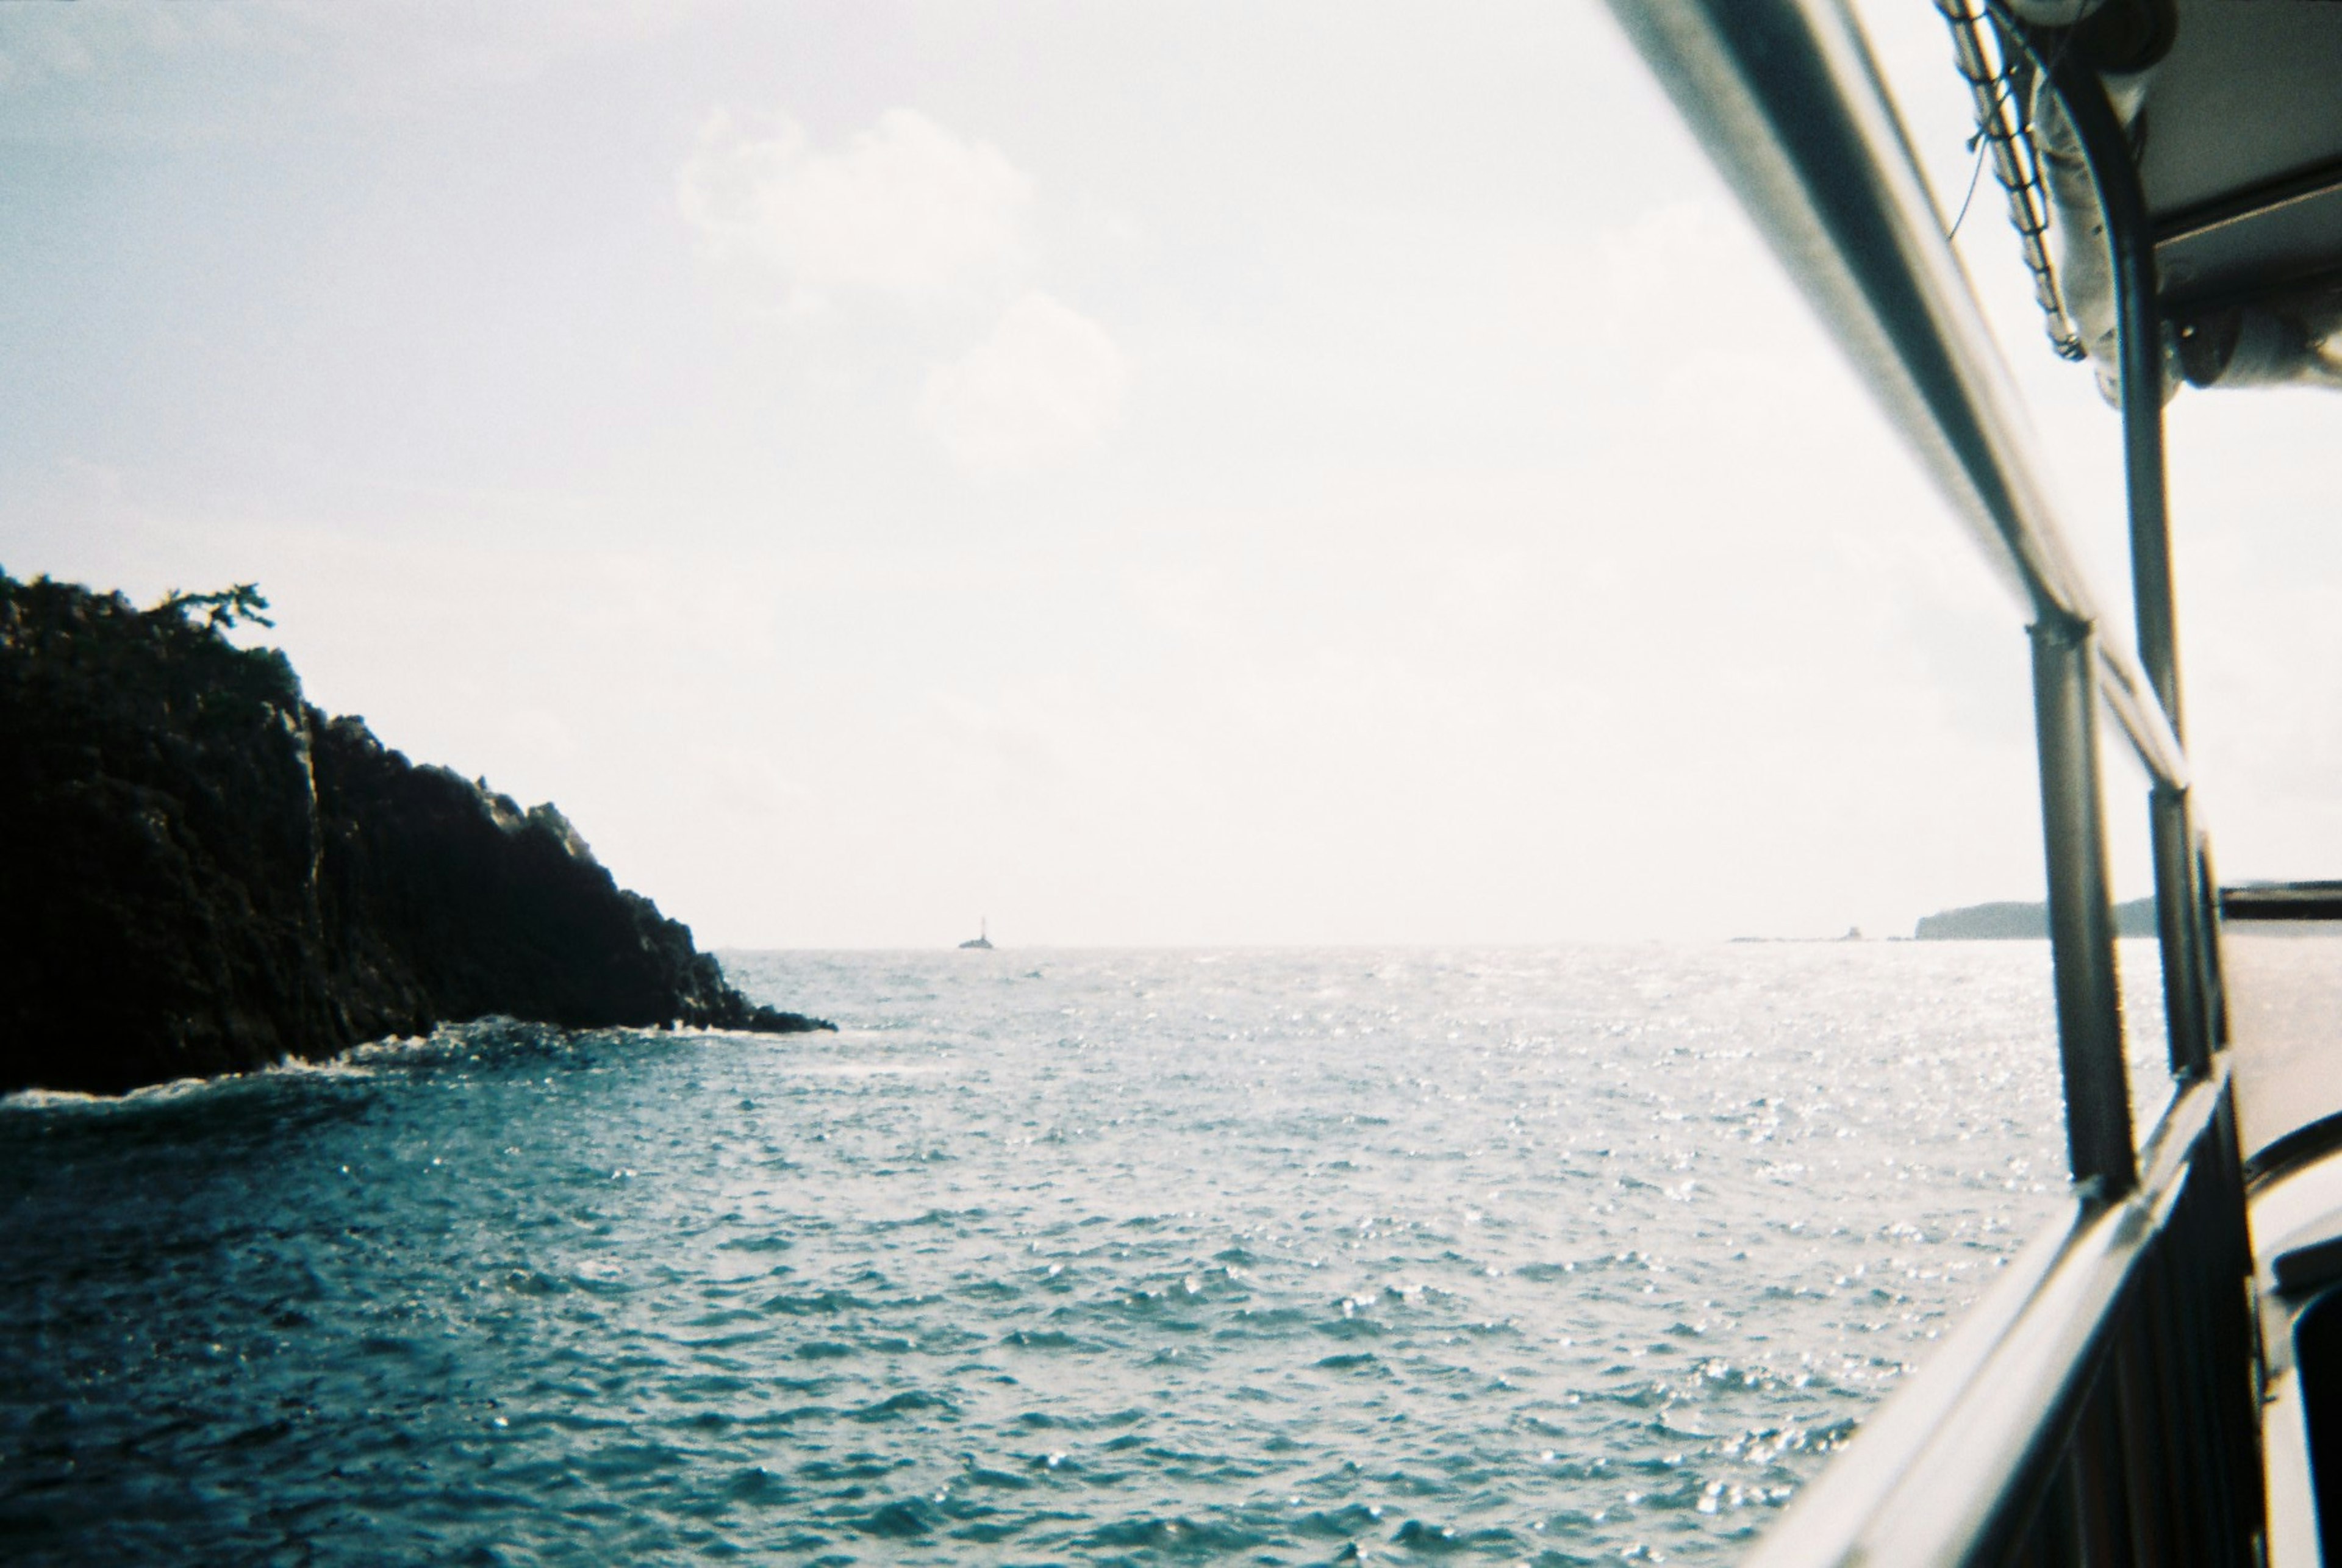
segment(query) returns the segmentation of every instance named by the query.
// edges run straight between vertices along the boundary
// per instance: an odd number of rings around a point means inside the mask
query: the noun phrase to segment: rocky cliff
[[[329,1055],[358,1042],[495,1013],[569,1026],[690,1024],[784,1033],[827,1025],[749,1004],[651,901],[620,887],[550,804],[524,811],[507,797],[384,747],[357,718],[328,718],[308,704],[281,653],[236,647],[223,632],[265,605],[249,590],[169,600],[149,610],[74,585],[0,575],[0,1092],[35,1085],[115,1093],[141,1084]]]

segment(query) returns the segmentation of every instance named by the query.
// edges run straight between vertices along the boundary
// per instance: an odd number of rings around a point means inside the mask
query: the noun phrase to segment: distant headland
[[[282,653],[238,648],[223,634],[242,621],[265,624],[265,602],[250,584],[138,608],[120,594],[0,574],[0,1093],[34,1086],[103,1093],[335,1054],[360,1042],[495,1014],[571,1027],[691,1025],[783,1034],[833,1027],[819,1020],[750,1004],[695,946],[689,929],[616,882],[554,806],[528,808],[443,768],[413,764],[353,717],[329,717],[309,704]]]
[[[1920,918],[1914,932],[1916,940],[1982,940],[2047,939],[2047,906],[2040,902],[1992,902],[1943,911]],[[2117,936],[2154,936],[2157,933],[2154,900],[2147,897],[2114,905]]]

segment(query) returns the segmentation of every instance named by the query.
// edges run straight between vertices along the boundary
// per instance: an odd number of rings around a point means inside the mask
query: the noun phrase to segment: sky
[[[1475,5],[662,4],[474,6],[281,0],[130,6],[0,6],[0,566],[155,596],[256,580],[315,703],[365,717],[390,745],[567,813],[604,862],[714,946],[937,945],[988,924],[1003,944],[1463,944],[1902,932],[1933,908],[2039,893],[2040,854],[2022,623],[1704,161],[1606,12],[1587,0]],[[2342,875],[2342,530],[2329,467],[2342,403],[2327,394],[2183,394],[2171,411],[2182,652],[2205,814],[2227,875]],[[2087,373],[2047,355],[1988,175],[1958,243],[2036,418],[2047,468],[2107,606],[2126,605],[2116,424]],[[1947,215],[1968,185],[1965,98],[1927,0],[1861,5]],[[2142,782],[2109,764],[2118,889],[2147,890]]]

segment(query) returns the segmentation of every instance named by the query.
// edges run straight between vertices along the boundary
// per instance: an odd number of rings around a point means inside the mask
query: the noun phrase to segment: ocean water
[[[1463,1563],[1731,1562],[1938,1337],[2053,1205],[2063,1166],[2043,944],[1599,946],[1562,950],[727,954],[751,994],[837,1017],[839,1035],[576,1034],[495,1022],[359,1050],[344,1063],[95,1101],[35,1093],[0,1105],[0,1559],[32,1563],[1149,1563],[1446,1559]],[[2152,949],[2125,944],[2143,1061],[2154,1056]]]

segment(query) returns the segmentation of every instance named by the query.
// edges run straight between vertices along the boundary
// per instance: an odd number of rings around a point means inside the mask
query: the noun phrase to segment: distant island
[[[833,1027],[819,1020],[750,1004],[695,946],[689,929],[616,883],[551,804],[529,808],[443,768],[415,765],[352,717],[329,717],[309,704],[282,653],[237,647],[224,634],[267,608],[255,587],[169,597],[151,608],[46,577],[25,584],[0,577],[0,1093],[35,1086],[116,1094],[144,1084],[329,1056],[355,1044],[496,1014],[570,1027],[692,1025],[783,1034]]]
[[[1947,910],[1920,918],[1914,932],[1916,940],[1986,940],[2047,939],[2047,906],[2041,902],[1995,902]],[[2117,904],[2114,908],[2117,936],[2130,937],[2157,935],[2155,906],[2152,897]]]

